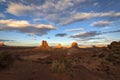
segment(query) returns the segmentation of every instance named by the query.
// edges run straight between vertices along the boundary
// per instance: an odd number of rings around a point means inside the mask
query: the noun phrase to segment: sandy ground
[[[48,64],[42,64],[30,61],[16,61],[13,66],[12,66],[8,69],[2,70],[0,73],[0,80],[69,80],[70,78],[68,76],[64,75],[57,74],[53,73],[52,72],[50,68],[51,68],[50,66],[52,65]],[[74,75],[73,80],[91,80],[89,79],[94,80],[104,80],[100,78],[100,76],[96,75],[98,74],[93,73],[85,68],[86,67],[80,66],[76,66],[78,67],[74,67]]]

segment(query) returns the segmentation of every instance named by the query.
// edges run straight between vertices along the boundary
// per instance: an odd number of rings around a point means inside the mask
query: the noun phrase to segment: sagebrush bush
[[[70,59],[60,58],[59,59],[53,62],[52,65],[52,71],[55,73],[59,73],[66,74],[71,77],[73,77],[72,72],[71,62],[68,60]]]
[[[4,68],[8,67],[13,64],[13,63],[15,59],[12,55],[13,54],[8,53],[10,52],[5,51],[4,52],[0,52],[0,68]]]

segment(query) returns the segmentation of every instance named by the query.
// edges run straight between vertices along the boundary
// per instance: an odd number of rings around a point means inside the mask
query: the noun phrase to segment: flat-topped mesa
[[[71,46],[71,48],[79,48],[77,42],[73,42]]]
[[[47,41],[43,40],[42,42],[42,46],[41,44],[40,48],[49,48]]]
[[[62,45],[59,43],[57,46],[57,48],[62,48]]]

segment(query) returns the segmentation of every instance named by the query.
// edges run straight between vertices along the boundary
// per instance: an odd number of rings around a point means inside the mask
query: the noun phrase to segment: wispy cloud
[[[4,39],[0,39],[0,41],[5,42],[13,42],[17,40],[12,40]]]
[[[32,12],[34,14],[35,13],[39,15],[46,14],[47,13],[48,15],[48,11],[49,12],[53,13],[63,11],[71,7],[76,6],[74,5],[85,1],[86,0],[75,0],[77,1],[71,0],[61,0],[57,1],[51,0],[45,0],[43,4],[41,5],[36,5],[36,3],[34,4],[29,5],[25,5],[21,3],[11,2],[10,3],[8,6],[7,11],[8,12],[15,15],[21,15],[25,13],[26,13],[26,11]],[[41,14],[38,12],[43,12]],[[27,1],[23,1],[26,2],[27,4]]]
[[[84,28],[73,28],[75,29],[70,29],[64,30],[67,32],[69,32],[80,31],[84,30]]]
[[[35,25],[35,27],[40,29],[44,28],[49,29],[57,29],[57,28],[51,25],[42,24],[39,24]]]
[[[115,30],[113,31],[101,32],[95,31],[83,32],[74,34],[71,36],[69,37],[73,38],[77,38],[86,39],[90,39],[98,35],[106,34],[111,33],[115,33],[120,32],[120,30]]]
[[[94,22],[90,25],[92,26],[97,27],[104,27],[108,26],[112,24],[112,21],[96,21],[98,22]]]
[[[115,33],[120,32],[120,30],[113,30],[115,31],[111,31],[100,33],[102,34],[113,33]]]
[[[105,38],[102,37],[89,37],[91,38],[79,39],[77,39],[81,41],[85,41],[96,40],[100,40]]]
[[[54,36],[59,37],[64,37],[68,35],[65,33],[59,33]]]
[[[28,13],[28,11],[33,11],[34,9],[34,7],[32,6],[28,6],[21,3],[16,3],[12,2],[8,5],[7,12],[15,15],[17,16],[21,15],[25,15],[23,14]]]
[[[88,32],[83,32],[72,35],[71,38],[84,38],[93,37],[100,34],[101,33],[99,33],[96,31],[92,31]]]
[[[84,13],[84,12],[73,14],[70,18],[66,17],[68,18],[63,18],[63,22],[61,23],[62,25],[69,24],[75,22],[87,20],[92,18],[96,18],[107,17],[120,17],[120,12],[108,11],[110,12],[103,12],[97,13],[99,12],[94,13],[96,12],[92,12]]]
[[[60,24],[63,25],[71,24],[71,23],[87,20],[92,18],[111,17],[120,17],[120,12],[111,11],[105,12],[81,12],[77,10],[78,6],[81,5],[79,8],[81,9],[82,3],[89,2],[88,0],[56,0],[58,1],[52,0],[46,0],[42,2],[42,3],[38,5],[37,1],[34,1],[34,3],[29,4],[30,1],[24,1],[24,3],[20,2],[11,2],[9,3],[7,8],[6,9],[7,12],[14,15],[19,16],[24,16],[37,17],[35,18],[41,17],[45,19],[54,23]],[[98,5],[98,3],[94,3],[94,5]],[[25,3],[27,4],[24,4]],[[27,5],[28,4],[30,5]]]

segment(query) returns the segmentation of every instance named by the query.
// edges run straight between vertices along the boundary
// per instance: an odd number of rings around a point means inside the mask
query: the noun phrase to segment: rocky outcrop
[[[115,41],[113,41],[110,45],[106,46],[110,49],[119,49],[120,51],[120,40],[119,42]]]
[[[47,41],[43,40],[42,42],[42,46],[41,44],[40,48],[49,48]]]
[[[57,48],[62,48],[62,46],[63,45],[59,44],[58,43]]]
[[[75,42],[73,42],[71,46],[71,48],[79,48],[77,43]]]

